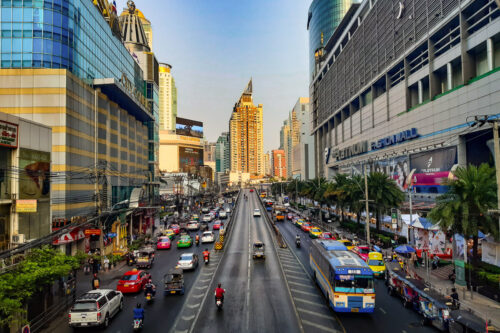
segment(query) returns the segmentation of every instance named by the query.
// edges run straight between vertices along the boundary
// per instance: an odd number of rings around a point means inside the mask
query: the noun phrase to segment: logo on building
[[[377,141],[371,143],[371,150],[375,150],[384,148],[393,145],[401,143],[405,141],[413,140],[419,136],[418,132],[416,128],[411,128],[411,129],[403,131],[399,133],[389,136],[388,136]]]
[[[4,146],[12,148],[17,148],[18,144],[18,125],[3,121],[0,121],[0,146]]]
[[[433,160],[432,156],[428,159],[427,164],[427,168],[430,168],[432,164]]]
[[[331,152],[331,155],[336,158],[337,161],[343,160],[354,156],[359,155],[368,151],[368,141],[364,141],[357,143],[347,147],[340,149],[336,149]]]

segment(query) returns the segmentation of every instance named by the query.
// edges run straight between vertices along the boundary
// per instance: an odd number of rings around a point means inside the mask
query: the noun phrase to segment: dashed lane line
[[[387,313],[383,308],[379,308],[379,309],[383,314],[387,314]]]
[[[185,321],[190,321],[195,318],[195,315],[191,315],[193,316],[182,316],[181,319]]]
[[[326,308],[327,308],[324,304],[316,302],[314,302],[300,298],[296,298],[298,297],[294,298],[296,301],[300,302],[305,303],[319,307]]]
[[[200,290],[206,290],[204,289],[208,288],[208,286],[199,286],[195,287],[195,289]]]
[[[305,281],[309,283],[310,281],[311,280],[302,277],[298,277],[291,275],[290,275],[287,277],[294,280],[298,280]]]
[[[308,310],[299,307],[297,308],[299,312],[305,313],[310,315],[319,317],[332,320],[333,321],[335,320],[332,316],[316,312]]]
[[[300,270],[288,268],[284,268],[284,271],[287,272],[292,272],[304,274],[304,272]]]
[[[302,319],[303,324],[314,327],[323,331],[330,332],[335,332],[333,333],[341,332],[332,328],[322,325],[315,323],[311,322],[307,320]]]
[[[294,292],[306,295],[318,297],[317,293],[304,291],[297,289],[291,289],[292,292]]]
[[[188,304],[187,307],[193,309],[198,307],[198,305],[199,307],[201,303],[198,303],[194,304]]]
[[[175,330],[176,333],[186,333],[189,331],[187,330]]]
[[[202,283],[208,282],[212,279],[202,279],[198,281]]]
[[[192,295],[193,298],[200,298],[204,296],[204,294],[200,294],[196,295]]]
[[[287,270],[287,274],[290,275],[295,275],[299,276],[303,278],[305,274],[304,273],[303,271],[290,271],[288,272]],[[306,280],[310,281],[309,279]]]
[[[308,285],[305,285],[302,283],[295,282],[291,281],[287,281],[291,284],[306,288],[310,289],[311,290],[317,290],[313,287]]]

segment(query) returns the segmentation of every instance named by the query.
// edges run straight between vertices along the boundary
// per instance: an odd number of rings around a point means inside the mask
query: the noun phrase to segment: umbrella
[[[397,253],[401,253],[402,254],[416,252],[414,248],[408,245],[401,245],[397,247],[396,247],[394,251]]]
[[[381,252],[381,251],[380,247],[379,247],[375,245],[374,244],[373,248],[375,251],[380,252]]]

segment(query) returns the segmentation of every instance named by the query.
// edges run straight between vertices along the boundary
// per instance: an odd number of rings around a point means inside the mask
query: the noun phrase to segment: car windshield
[[[169,242],[169,238],[161,238],[160,237],[159,242]]]
[[[380,260],[372,259],[371,258],[368,262],[368,265],[371,266],[384,266],[384,262]]]
[[[192,260],[192,255],[181,255],[180,260],[184,261],[188,261]]]
[[[314,228],[310,231],[315,232],[320,232],[320,230],[316,228]]]
[[[206,232],[208,233],[204,233],[203,236],[212,236],[212,233],[210,232]]]
[[[76,312],[80,312],[97,311],[97,306],[95,301],[89,301],[85,302],[76,302],[73,306],[73,307],[71,311]]]
[[[137,280],[138,276],[137,274],[132,274],[134,275],[124,275],[121,280],[126,281],[133,281]]]
[[[257,209],[254,209],[255,212],[259,212],[261,210]]]
[[[374,285],[373,276],[355,275],[337,275],[335,282],[335,291],[340,292],[353,292],[360,293],[369,292],[373,292]]]
[[[368,254],[370,252],[368,248],[359,248],[359,253],[364,254]]]
[[[345,241],[341,242],[345,245],[344,246],[348,247],[346,246],[352,246],[352,243],[349,241]]]

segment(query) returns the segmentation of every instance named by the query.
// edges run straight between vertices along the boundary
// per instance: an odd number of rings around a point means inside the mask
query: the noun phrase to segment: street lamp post
[[[366,228],[366,237],[367,243],[369,246],[370,242],[370,226],[369,207],[368,189],[367,172],[367,164],[365,164],[364,167],[364,173],[365,193],[365,199],[366,219],[366,224],[365,222]]]

